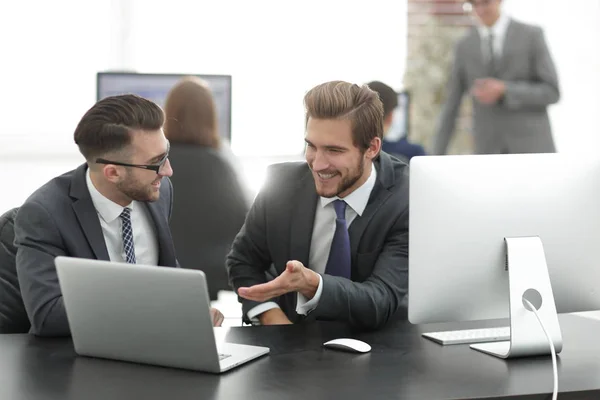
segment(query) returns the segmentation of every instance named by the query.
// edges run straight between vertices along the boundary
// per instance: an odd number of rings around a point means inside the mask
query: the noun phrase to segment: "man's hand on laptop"
[[[219,310],[215,308],[211,308],[210,311],[212,322],[214,327],[220,327],[222,324],[224,320],[224,316]]]
[[[263,302],[290,292],[299,292],[309,300],[313,298],[318,288],[320,280],[319,275],[315,272],[307,268],[299,261],[293,260],[287,262],[286,268],[284,272],[276,278],[269,282],[248,287],[239,287],[238,294],[243,298],[259,302]]]

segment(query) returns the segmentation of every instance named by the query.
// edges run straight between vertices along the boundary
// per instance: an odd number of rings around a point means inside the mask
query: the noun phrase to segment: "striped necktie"
[[[133,233],[131,221],[131,208],[125,207],[120,215],[122,222],[122,234],[123,246],[126,256],[126,262],[128,263],[135,264],[136,262],[135,252],[133,238]]]

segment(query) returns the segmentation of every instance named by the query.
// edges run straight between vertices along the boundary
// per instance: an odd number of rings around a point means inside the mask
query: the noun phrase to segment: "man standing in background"
[[[439,119],[433,150],[434,154],[445,154],[454,131],[456,119],[464,92],[468,92],[473,100],[473,125],[474,153],[481,154],[523,153],[543,153],[556,151],[547,110],[548,105],[558,102],[560,97],[558,77],[541,28],[516,21],[501,12],[501,0],[469,0],[468,5],[472,7],[478,23],[457,43],[451,74],[448,85],[448,97]]]

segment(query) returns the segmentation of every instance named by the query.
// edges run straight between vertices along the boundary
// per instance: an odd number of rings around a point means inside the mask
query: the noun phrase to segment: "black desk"
[[[142,399],[146,400],[157,399],[280,399],[299,398],[312,400],[321,399],[470,399],[477,398],[500,399],[548,399],[552,388],[552,366],[550,357],[526,358],[506,361],[474,351],[465,345],[443,347],[421,337],[420,332],[431,330],[432,326],[418,327],[402,322],[378,332],[352,334],[345,326],[335,323],[317,323],[293,326],[231,328],[226,334],[227,341],[270,346],[271,354],[221,375],[217,375],[75,356],[70,339],[41,339],[26,335],[0,335],[0,399]],[[600,399],[600,322],[572,315],[560,315],[565,347],[559,357],[559,399]],[[352,335],[371,344],[373,352],[359,355],[324,349],[321,345],[325,340]]]

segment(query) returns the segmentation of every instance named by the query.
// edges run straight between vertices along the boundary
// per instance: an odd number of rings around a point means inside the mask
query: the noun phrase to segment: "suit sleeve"
[[[27,202],[20,208],[15,221],[15,246],[17,247],[16,262],[17,273],[24,305],[31,323],[31,333],[41,336],[69,336],[70,332],[54,262],[56,256],[66,255],[61,236],[57,228],[56,222],[44,207],[36,202]]]
[[[542,28],[535,28],[533,42],[533,79],[526,81],[509,81],[505,82],[506,88],[502,104],[507,108],[512,109],[535,108],[543,107],[558,102],[560,97],[558,78],[555,66],[545,40]]]
[[[169,226],[170,224],[174,202],[173,197],[174,199],[174,193],[173,186],[171,180],[167,178],[167,180],[169,187],[169,201],[167,220]],[[175,259],[175,263],[177,268],[181,268],[181,266],[176,256]]]
[[[408,208],[397,219],[392,227],[382,248],[377,257],[373,271],[370,277],[363,282],[355,282],[342,278],[325,274],[322,275],[323,289],[319,303],[310,315],[312,317],[348,321],[351,325],[368,329],[376,329],[383,325],[402,308],[406,306],[406,298],[408,290]]]
[[[267,278],[265,273],[270,265],[271,259],[268,249],[266,233],[266,209],[265,200],[266,194],[262,190],[256,198],[254,203],[247,215],[245,222],[240,231],[234,239],[231,250],[227,257],[226,262],[230,283],[236,292],[241,287],[247,287],[267,282]],[[247,300],[240,297],[239,299],[242,303],[243,316],[244,322],[250,323],[247,314],[250,310],[263,303]]]
[[[454,52],[454,58],[447,87],[447,98],[437,122],[436,133],[434,137],[433,154],[438,155],[445,154],[449,143],[455,131],[456,120],[460,107],[462,101],[463,95],[466,90],[466,84],[463,75],[459,51],[460,47],[457,45]]]

